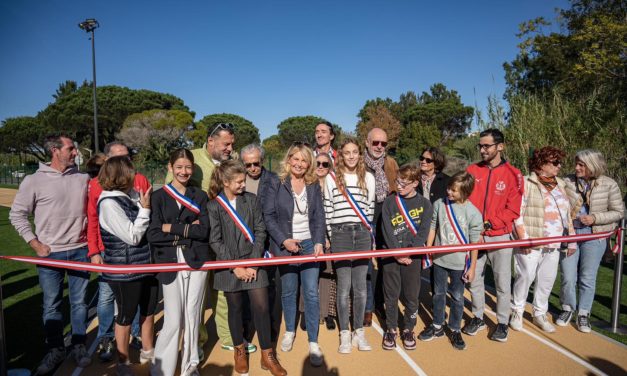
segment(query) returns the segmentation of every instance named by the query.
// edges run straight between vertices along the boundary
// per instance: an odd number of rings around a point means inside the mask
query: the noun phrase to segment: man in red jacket
[[[114,348],[113,342],[114,336],[113,330],[114,308],[114,298],[112,290],[106,282],[99,281],[99,293],[97,311],[99,323],[98,337],[99,345],[98,349],[99,359],[104,362],[112,359]],[[100,196],[103,191],[97,177],[89,180],[88,191],[88,195],[87,216],[88,220],[87,229],[88,255],[92,263],[103,264],[101,254],[104,250],[104,248],[100,234],[100,228],[98,218],[97,203]],[[126,145],[117,141],[105,145],[104,152],[106,158],[117,156],[129,156],[129,151]],[[134,189],[138,192],[145,192],[150,188],[150,184],[147,178],[140,173],[136,173],[134,183]],[[138,323],[139,315],[134,320],[132,327],[133,342],[139,341],[139,327]],[[137,342],[133,347],[141,347]]]
[[[475,187],[469,199],[482,213],[484,222],[483,241],[488,242],[510,241],[514,220],[519,217],[523,191],[523,178],[521,172],[503,159],[502,154],[504,147],[504,137],[502,132],[496,129],[488,129],[480,133],[480,140],[478,146],[483,161],[468,166],[467,171],[475,177]],[[480,252],[477,262],[475,279],[470,283],[470,289],[472,300],[472,312],[474,317],[468,321],[462,330],[465,334],[476,335],[478,331],[487,328],[483,319],[485,303],[485,289],[484,280],[486,264],[490,264],[493,271],[497,294],[497,314],[498,324],[491,336],[492,340],[503,342],[507,341],[511,294],[511,273],[512,247],[495,250]]]

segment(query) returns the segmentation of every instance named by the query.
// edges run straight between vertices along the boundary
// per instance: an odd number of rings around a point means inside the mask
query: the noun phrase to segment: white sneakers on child
[[[321,366],[323,363],[323,355],[318,343],[314,342],[309,342],[309,356],[310,362],[312,366],[317,367]]]
[[[338,352],[343,354],[347,354],[351,353],[352,348],[351,337],[351,332],[348,330],[344,330],[340,331],[340,344],[338,350]]]
[[[293,345],[295,337],[295,332],[292,332],[286,331],[281,342],[281,350],[284,352],[288,352],[292,350]]]
[[[359,351],[368,351],[372,350],[372,348],[367,341],[365,335],[365,331],[363,328],[359,328],[354,331],[352,338],[352,346],[357,347]]]

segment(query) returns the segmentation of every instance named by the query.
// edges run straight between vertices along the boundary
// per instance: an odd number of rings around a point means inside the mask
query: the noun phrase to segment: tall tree
[[[207,142],[208,133],[216,123],[231,123],[235,126],[234,130],[235,140],[234,150],[239,151],[242,147],[252,143],[260,144],[260,137],[258,128],[249,120],[235,114],[222,113],[204,116],[196,125],[196,130],[192,132],[190,136],[193,142],[195,147],[200,147]]]
[[[288,118],[284,120],[277,126],[278,130],[278,135],[284,148],[288,148],[293,142],[306,142],[315,147],[315,126],[327,120],[320,117],[313,116],[309,116],[297,116]],[[333,125],[337,138],[340,128],[336,125]]]
[[[48,160],[43,147],[43,139],[50,130],[41,124],[36,118],[27,116],[22,117],[8,118],[3,121],[0,130],[0,147],[3,152],[13,153],[20,152],[32,155],[42,162]]]
[[[390,149],[395,149],[397,145],[402,128],[399,120],[393,116],[390,110],[385,106],[380,104],[373,106],[368,106],[365,110],[364,117],[370,120],[365,121],[361,121],[357,124],[356,131],[357,136],[360,141],[365,142],[369,131],[374,128],[380,128],[386,131]]]

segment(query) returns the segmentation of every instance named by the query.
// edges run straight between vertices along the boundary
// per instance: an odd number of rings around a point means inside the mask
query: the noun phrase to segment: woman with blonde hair
[[[624,215],[625,208],[617,182],[606,175],[607,166],[603,156],[598,150],[586,149],[577,152],[575,158],[575,174],[566,177],[566,186],[571,200],[573,224],[577,234],[588,234],[613,230]],[[561,276],[560,302],[562,306],[562,311],[556,321],[556,325],[567,326],[577,309],[577,327],[579,331],[587,333],[591,330],[589,318],[595,293],[597,272],[606,247],[607,239],[597,239],[577,243],[577,251],[571,256],[562,255],[560,260]],[[577,285],[579,292],[579,304],[577,304]]]
[[[371,250],[374,238],[372,222],[375,203],[375,179],[371,173],[367,172],[361,147],[355,138],[345,138],[339,149],[335,174],[329,174],[326,179],[324,198],[327,227],[330,239],[332,253],[337,253],[362,250]],[[340,344],[338,349],[339,353],[350,353],[354,345],[361,351],[370,351],[371,347],[366,340],[363,325],[367,293],[366,286],[368,266],[368,259],[335,261],[335,266],[337,277],[337,307],[340,332]],[[353,322],[354,332],[351,337],[349,322],[349,302],[351,287],[353,291]]]
[[[320,186],[314,168],[314,159],[312,150],[306,144],[294,143],[288,150],[281,164],[281,171],[277,178],[272,178],[264,204],[264,217],[270,238],[270,250],[275,256],[322,255],[325,239],[325,217]],[[308,336],[310,361],[313,366],[320,366],[323,360],[322,353],[318,344],[319,302],[318,287],[319,265],[316,261],[302,264],[279,265],[279,271],[281,276],[282,292],[281,296],[286,327],[286,331],[281,342],[281,348],[283,352],[291,351],[295,337],[299,282],[299,278],[303,288],[306,328]]]

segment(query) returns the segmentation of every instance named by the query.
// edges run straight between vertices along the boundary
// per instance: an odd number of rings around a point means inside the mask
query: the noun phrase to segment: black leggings
[[[137,312],[139,304],[140,316],[144,317],[155,314],[157,304],[159,284],[157,280],[153,276],[149,276],[133,281],[107,281],[114,295],[118,311],[116,318],[116,324],[123,326],[127,326],[131,324]]]
[[[267,287],[235,292],[224,292],[228,307],[228,322],[233,343],[236,346],[243,344],[244,340],[243,312],[245,303],[244,294],[248,294],[254,323],[257,333],[260,345],[262,350],[266,350],[272,348],[271,340],[270,319]]]

